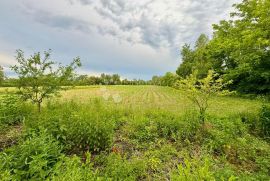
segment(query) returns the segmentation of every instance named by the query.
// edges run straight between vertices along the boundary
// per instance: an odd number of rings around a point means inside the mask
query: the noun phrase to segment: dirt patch
[[[6,130],[0,133],[0,151],[2,151],[6,148],[11,147],[13,145],[17,144],[17,143],[22,131],[22,125],[17,125],[13,126],[10,126],[6,128]]]

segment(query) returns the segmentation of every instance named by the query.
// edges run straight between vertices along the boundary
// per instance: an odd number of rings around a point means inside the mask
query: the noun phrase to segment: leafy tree
[[[77,67],[81,66],[80,57],[75,58],[71,64],[67,66],[62,66],[57,64],[51,60],[51,54],[50,50],[44,52],[44,56],[42,59],[40,52],[36,53],[28,58],[25,58],[23,50],[17,50],[17,54],[16,59],[19,64],[11,67],[19,77],[17,84],[19,90],[18,92],[24,100],[30,100],[37,105],[39,112],[41,111],[41,105],[45,98],[48,98],[57,95],[59,91],[65,89],[61,86],[66,84],[75,76],[74,71]]]
[[[0,87],[3,83],[5,78],[4,71],[2,66],[0,66]]]
[[[88,80],[88,76],[86,75],[79,75],[76,79],[76,85],[89,85]]]
[[[198,38],[195,44],[194,49],[191,48],[190,45],[185,44],[182,48],[181,52],[182,58],[182,62],[178,68],[176,72],[181,77],[185,78],[191,74],[194,70],[197,70],[198,74],[196,75],[200,78],[207,76],[207,73],[209,69],[213,68],[212,65],[211,58],[210,60],[207,56],[208,49],[207,47],[209,40],[209,39],[205,34],[201,34]]]
[[[168,86],[172,87],[175,83],[178,78],[178,77],[177,75],[170,72],[167,72],[161,79],[163,87],[164,86]]]
[[[200,116],[200,120],[201,120],[203,124],[205,122],[205,118],[207,107],[208,109],[209,104],[208,104],[211,97],[211,96],[216,95],[226,95],[230,93],[229,91],[225,90],[224,91],[225,86],[232,82],[226,83],[223,80],[220,76],[217,80],[218,75],[212,70],[209,70],[207,77],[200,79],[197,78],[197,71],[195,71],[185,79],[182,79],[177,82],[177,87],[184,90],[186,93],[188,98],[199,108]]]
[[[192,73],[194,57],[194,53],[192,49],[191,50],[190,45],[186,44],[182,47],[181,53],[182,57],[182,62],[176,71],[176,73],[180,76],[185,78],[186,77]]]
[[[151,84],[154,85],[161,85],[162,84],[161,79],[163,77],[159,76],[156,76],[156,75],[152,77]]]
[[[113,85],[117,85],[121,84],[120,76],[117,74],[113,74],[111,77],[111,84]]]
[[[214,37],[210,44],[211,49],[210,54],[221,66],[225,74],[224,78],[227,80],[233,79],[233,83],[231,87],[245,93],[265,93],[270,92],[270,18],[269,14],[270,4],[270,0],[245,0],[235,6],[236,12],[231,13],[231,20],[225,21],[226,20],[221,21],[218,25],[214,25]]]

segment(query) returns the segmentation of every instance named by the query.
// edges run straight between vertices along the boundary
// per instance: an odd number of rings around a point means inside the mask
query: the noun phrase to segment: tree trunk
[[[41,111],[41,102],[39,102],[37,103],[38,109],[39,114]]]

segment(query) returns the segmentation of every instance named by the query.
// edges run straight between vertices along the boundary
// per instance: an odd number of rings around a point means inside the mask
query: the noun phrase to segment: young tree
[[[19,90],[18,92],[24,100],[30,100],[37,105],[39,113],[41,110],[41,105],[45,98],[48,98],[57,95],[59,91],[64,89],[62,85],[66,85],[74,76],[74,71],[77,67],[81,66],[80,57],[75,58],[71,64],[67,66],[62,66],[52,61],[50,57],[51,55],[51,51],[44,51],[44,56],[42,59],[40,52],[36,53],[28,58],[25,58],[23,50],[17,50],[17,54],[16,59],[18,63],[17,65],[11,67],[11,69],[15,71],[19,76],[17,86]]]
[[[226,83],[225,84],[223,80],[221,77],[217,79],[218,75],[212,70],[209,70],[209,71],[206,78],[200,79],[197,78],[197,71],[195,71],[185,79],[181,79],[181,80],[177,82],[177,87],[184,90],[187,95],[187,96],[199,109],[200,115],[200,119],[204,124],[205,120],[206,111],[209,105],[208,104],[210,98],[214,95],[227,95],[231,92],[223,89],[225,88],[227,84],[231,83],[232,82]]]
[[[0,86],[3,84],[5,77],[4,73],[3,68],[4,67],[0,66]]]

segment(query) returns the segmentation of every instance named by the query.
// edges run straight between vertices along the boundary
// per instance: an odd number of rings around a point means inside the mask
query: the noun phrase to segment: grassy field
[[[91,86],[87,87],[78,87],[61,92],[61,96],[45,102],[40,115],[30,103],[17,103],[9,101],[7,109],[2,109],[1,134],[0,140],[2,152],[0,158],[3,163],[0,168],[1,172],[1,180],[45,179],[54,180],[270,180],[270,146],[268,141],[261,136],[261,111],[263,103],[260,99],[254,100],[237,97],[212,97],[210,101],[205,124],[201,124],[198,118],[198,112],[196,108],[183,91],[167,87],[149,86]],[[0,89],[1,96],[6,94],[4,89]],[[14,92],[14,88],[9,88],[9,92]],[[12,117],[5,118],[8,114]]]
[[[86,103],[94,97],[98,97],[103,99],[109,103],[117,103],[118,106],[130,107],[136,109],[143,110],[154,109],[158,109],[176,113],[183,113],[187,110],[194,109],[193,103],[186,97],[185,92],[174,89],[169,87],[149,86],[88,86],[90,87],[84,86],[86,87],[77,87],[74,89],[62,92],[60,100],[65,101],[72,100],[76,102],[82,103]],[[224,116],[233,114],[237,114],[242,112],[258,110],[261,106],[261,101],[257,100],[253,100],[235,97],[213,97],[210,101],[209,113],[217,116],[219,115]],[[116,101],[113,101],[115,97]]]

